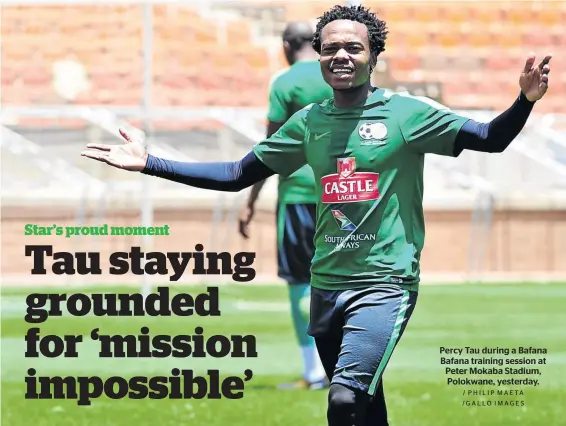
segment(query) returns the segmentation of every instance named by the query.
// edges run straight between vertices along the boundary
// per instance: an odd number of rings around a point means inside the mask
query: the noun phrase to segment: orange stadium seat
[[[19,42],[21,38],[19,34],[9,34],[11,35],[2,34],[1,43],[0,42],[2,61],[2,68],[6,67],[6,64],[13,68],[16,63],[20,61],[25,61],[29,59],[29,47],[24,44]]]
[[[487,57],[485,63],[485,72],[496,71],[507,71],[515,69],[521,69],[517,66],[518,64],[508,56],[500,55],[492,55]]]
[[[294,2],[284,3],[287,21],[310,19],[316,19],[337,3],[326,1],[305,1],[300,3]]]
[[[442,4],[442,18],[444,22],[460,23],[464,23],[470,21],[470,9],[467,4],[459,2],[454,3],[450,3]]]
[[[255,69],[264,69],[268,68],[269,64],[269,56],[268,52],[264,49],[258,48],[252,49],[244,48],[238,49],[237,55],[239,59],[245,62],[250,68]]]
[[[561,51],[561,45],[563,50],[566,49],[566,32],[563,31],[554,33],[524,31],[522,35],[523,44],[536,52],[540,55],[550,52],[556,55]]]
[[[251,38],[251,30],[248,22],[244,20],[239,20],[235,21],[227,22],[226,29],[226,39],[229,44],[240,44],[249,43]]]
[[[422,31],[415,31],[414,25],[407,24],[403,23],[395,23],[389,24],[388,22],[388,33],[387,37],[386,46],[388,48],[396,49],[400,43],[404,43],[408,36],[417,36],[422,37],[423,35]]]
[[[31,94],[29,90],[26,90],[22,80],[17,79],[10,85],[2,88],[2,103],[5,105],[26,105],[31,103]]]
[[[12,68],[2,67],[0,74],[2,88],[4,88],[10,86],[15,83],[19,75],[19,73],[15,70]],[[5,63],[3,56],[2,58],[2,63]]]
[[[557,26],[564,22],[564,16],[561,14],[559,9],[553,8],[548,5],[544,4],[543,8],[537,9],[533,11],[532,21],[537,23],[545,27]],[[547,3],[552,3],[551,1]]]
[[[50,70],[43,66],[36,66],[32,67],[26,67],[19,76],[23,79],[24,84],[31,86],[48,86],[51,81],[51,74]]]
[[[420,67],[424,70],[431,71],[451,69],[452,61],[447,55],[436,53],[438,54],[425,55],[419,58]],[[391,68],[394,72],[397,68],[393,66]]]
[[[554,34],[552,38],[549,39],[549,43],[546,44],[547,48],[554,56],[556,59],[560,53],[560,47],[561,45],[564,49],[564,46],[566,46],[566,32],[562,32],[559,34]]]
[[[109,96],[105,99],[101,99],[107,104],[116,105],[139,105],[142,101],[142,91],[139,89],[130,89],[126,90],[121,88],[120,90],[115,92],[111,92]]]
[[[464,35],[463,42],[468,46],[474,48],[483,48],[490,47],[493,41],[491,36],[487,31],[482,31],[472,30],[472,31]]]
[[[531,23],[533,13],[532,9],[531,4],[527,3],[517,2],[507,8],[503,9],[503,14],[505,23],[510,26],[521,26],[526,23]]]
[[[170,89],[156,85],[153,89],[151,95],[151,99],[152,105],[159,106],[166,106],[171,104],[171,93],[179,90],[174,89]]]
[[[429,24],[440,25],[442,21],[442,5],[439,3],[429,2],[424,7],[419,4],[407,4],[406,9],[410,9],[407,14],[414,17],[413,22],[418,22],[419,26],[423,24]]]
[[[398,34],[399,40],[406,48],[411,49],[418,49],[430,43],[429,42],[428,34],[422,33],[411,33],[407,34]]]
[[[449,31],[441,32],[436,35],[434,39],[435,45],[442,48],[455,48],[461,45],[461,41],[459,32]]]
[[[180,31],[178,27],[170,25],[163,23],[165,24],[155,25],[153,33],[154,43],[178,42],[180,41],[178,37]],[[186,37],[190,36],[190,28],[187,32]]]
[[[217,32],[210,29],[215,27],[208,22],[196,21],[191,21],[190,25],[188,29],[190,31],[190,35],[194,40],[195,42],[202,43],[208,43],[213,44],[218,43],[218,39]],[[186,40],[184,32],[177,27],[177,32],[175,36],[180,41]]]
[[[485,26],[491,23],[496,22],[501,22],[503,19],[503,12],[500,5],[496,2],[481,2],[481,4],[474,3],[472,8],[470,6],[470,15],[469,20],[473,23],[481,26]]]
[[[167,5],[153,5],[154,15],[154,20],[167,23],[168,22],[176,25],[194,21],[198,21],[201,19],[198,12],[193,7],[181,4],[171,4]]]
[[[442,83],[442,91],[444,96],[457,95],[464,93],[474,93],[470,90],[471,84],[469,83],[462,83],[461,81],[457,81],[454,77],[454,79],[448,79]]]
[[[392,70],[397,71],[413,71],[421,67],[421,65],[419,57],[415,55],[411,55],[408,51],[407,55],[393,58],[390,58],[388,62]]]
[[[458,52],[454,57],[450,58],[450,69],[458,72],[461,71],[465,72],[467,76],[468,75],[481,69],[483,65],[483,59],[475,55],[467,54],[462,54]]]
[[[233,73],[234,60],[231,55],[229,55],[222,51],[219,51],[212,54],[213,66],[218,70],[231,70]]]
[[[121,89],[122,85],[121,80],[121,74],[102,70],[101,71],[91,72],[90,75],[90,79],[93,86],[98,90],[117,90]]]
[[[365,3],[370,9],[376,12],[379,18],[384,20],[389,27],[390,27],[396,24],[401,24],[414,21],[413,16],[414,9],[411,8],[411,4],[405,3],[370,1]]]
[[[486,109],[496,109],[498,102],[498,94],[489,94],[481,90],[477,91],[471,90],[463,93],[445,94],[444,103],[454,108],[468,109],[469,108],[474,109],[480,106]]]
[[[169,89],[178,90],[185,90],[191,86],[189,76],[183,73],[176,73],[174,74],[168,74],[166,78],[159,82],[160,87]]]
[[[522,39],[520,29],[517,32],[513,26],[507,26],[500,29],[495,29],[489,32],[491,40],[491,44],[494,49],[501,50],[505,49],[518,48],[522,46]]]

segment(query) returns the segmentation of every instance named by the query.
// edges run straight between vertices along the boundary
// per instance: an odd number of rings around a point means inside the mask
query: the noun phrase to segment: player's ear
[[[291,44],[287,41],[284,41],[283,44],[283,48],[285,56],[289,65],[292,65],[294,62],[294,52],[293,52]]]

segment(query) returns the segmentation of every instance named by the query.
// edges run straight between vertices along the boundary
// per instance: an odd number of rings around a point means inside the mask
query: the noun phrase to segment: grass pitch
[[[286,287],[280,286],[220,286],[220,317],[112,318],[89,316],[51,318],[39,326],[42,334],[67,334],[86,335],[79,347],[79,359],[26,359],[24,337],[28,329],[37,325],[25,323],[25,296],[35,290],[6,288],[2,292],[2,382],[1,421],[6,426],[181,426],[227,426],[326,425],[326,391],[284,391],[276,389],[277,384],[299,378],[301,370],[301,360],[291,326]],[[384,376],[386,396],[392,426],[543,426],[558,426],[566,423],[566,311],[564,307],[566,288],[563,284],[508,284],[504,285],[462,285],[422,286],[417,306],[406,332],[394,354]],[[207,369],[219,369],[224,376],[243,376],[244,370],[251,369],[255,376],[245,384],[244,398],[236,400],[168,400],[115,400],[105,397],[95,399],[89,407],[78,407],[76,400],[26,400],[24,379],[29,368],[35,368],[38,376],[98,376],[104,378],[117,375],[127,378],[135,376],[170,376],[173,368],[194,370],[195,374],[204,374]],[[98,343],[90,341],[89,334],[95,328],[106,334],[139,334],[142,326],[147,326],[152,334],[194,334],[195,327],[202,326],[205,335],[222,334],[227,336],[253,334],[257,339],[258,358],[244,359],[224,358],[100,359]],[[515,375],[513,377],[539,379],[539,386],[520,386],[492,387],[447,385],[446,365],[440,363],[440,346],[447,347],[534,347],[547,349],[547,355],[527,356],[546,359],[546,364],[522,366],[540,369],[540,375]],[[205,287],[175,287],[174,291],[197,295]],[[488,395],[489,390],[512,390],[518,395]],[[72,289],[48,289],[39,291],[71,293]],[[132,288],[114,288],[115,292],[132,292]],[[91,288],[87,292],[110,291],[106,286],[101,289]],[[473,401],[473,406],[463,405],[463,401]],[[476,395],[462,395],[474,390]]]

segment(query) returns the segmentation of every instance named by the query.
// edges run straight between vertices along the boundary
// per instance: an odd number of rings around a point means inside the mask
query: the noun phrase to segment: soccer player
[[[147,154],[141,145],[122,132],[127,143],[119,146],[86,145],[96,151],[86,151],[83,155],[123,169],[140,172],[197,187],[225,191],[238,191],[274,174],[288,176],[307,163],[311,166],[317,180],[317,218],[314,257],[311,268],[311,316],[309,332],[315,339],[322,362],[331,380],[327,417],[329,426],[388,425],[387,410],[384,397],[382,375],[414,309],[418,293],[421,251],[424,243],[423,184],[424,157],[428,153],[457,157],[463,150],[502,153],[522,130],[534,106],[548,90],[551,55],[546,56],[535,66],[535,55],[529,55],[519,76],[519,94],[510,107],[490,122],[479,123],[418,98],[386,92],[370,85],[370,75],[379,54],[384,51],[387,33],[386,24],[363,7],[336,6],[320,17],[312,44],[320,56],[320,65],[325,79],[335,92],[332,99],[306,107],[295,114],[272,136],[258,144],[241,161],[213,163],[183,163],[157,158]]]
[[[314,174],[310,166],[305,165],[287,177],[279,176],[276,219],[277,239],[278,275],[288,283],[292,322],[301,351],[303,366],[303,374],[301,379],[294,383],[279,385],[280,389],[319,389],[327,387],[329,383],[319,357],[313,337],[308,334],[310,297],[310,264],[314,254],[314,238],[316,218],[316,187]],[[318,55],[311,46],[315,28],[308,22],[293,22],[288,24],[283,33],[283,48],[290,67],[274,77],[270,86],[267,137],[272,136],[293,114],[312,103],[320,103],[333,96],[332,89],[323,78],[318,60]],[[249,225],[253,217],[255,203],[266,180],[263,180],[253,185],[247,204],[241,213],[239,231],[245,239],[249,237]]]

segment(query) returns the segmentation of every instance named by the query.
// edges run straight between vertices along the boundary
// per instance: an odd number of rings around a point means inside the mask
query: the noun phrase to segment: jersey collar
[[[339,109],[334,107],[334,97],[326,100],[321,104],[323,110],[328,113],[335,113],[339,114],[342,113],[346,113],[360,109],[364,109],[370,106],[374,106],[376,104],[386,102],[385,89],[379,88],[374,87],[372,92],[366,99],[365,103],[356,107],[352,108],[345,108]]]

